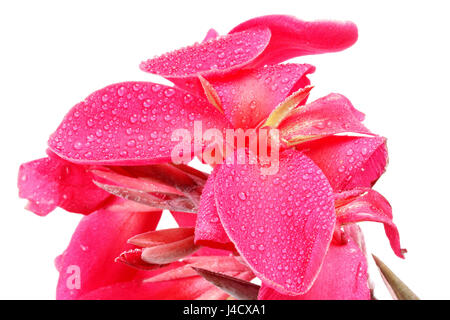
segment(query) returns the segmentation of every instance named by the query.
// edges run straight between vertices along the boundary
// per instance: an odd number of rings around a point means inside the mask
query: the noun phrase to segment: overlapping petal
[[[383,196],[373,189],[361,189],[361,194],[347,203],[343,205],[336,207],[337,220],[339,224],[345,224],[366,221],[370,221],[379,222],[384,224],[385,231],[393,250],[397,256],[404,258],[404,256],[400,244],[399,232],[396,226],[393,222],[392,209],[388,201]]]
[[[210,105],[207,101],[175,88],[146,82],[125,82],[112,85],[93,93],[84,101],[78,104],[70,110],[57,130],[50,138],[49,145],[54,152],[63,158],[78,163],[120,165],[124,164],[129,165],[170,162],[172,150],[180,141],[172,141],[172,132],[176,129],[185,129],[192,134],[194,129],[194,121],[201,120],[203,129],[214,128],[221,130],[229,126],[223,116]]]
[[[195,213],[183,212],[171,211],[172,216],[180,227],[195,227],[197,218],[197,214]]]
[[[92,181],[92,176],[87,167],[74,164],[64,160],[50,152],[48,157],[22,164],[19,170],[18,186],[19,188],[19,196],[29,200],[27,208],[37,214],[43,216],[54,210],[58,206],[68,211],[77,213],[88,214],[98,209],[110,199],[111,195],[97,187]]]
[[[266,49],[247,67],[254,67],[278,63],[294,57],[313,54],[339,51],[348,48],[356,42],[358,35],[357,26],[351,22],[323,21],[303,21],[291,16],[283,15],[268,15],[255,18],[242,23],[231,30],[231,34],[242,32],[255,27],[262,28],[267,27],[271,33],[270,41]]]
[[[84,295],[80,298],[87,300],[197,300],[213,300],[226,299],[229,295],[217,288],[201,277],[199,276],[180,279],[170,280],[158,282],[145,282],[140,279],[132,281],[116,283],[110,286],[100,288]]]
[[[230,122],[237,128],[254,128],[264,119],[268,116],[273,109],[294,91],[307,85],[310,83],[307,75],[315,71],[315,67],[307,64],[284,64],[280,65],[272,65],[250,70],[245,70],[233,75],[217,79],[211,78],[210,82],[217,92],[222,104],[225,115]]]
[[[141,63],[140,68],[144,71],[151,73],[157,74],[170,79],[175,78],[192,78],[199,74],[204,76],[221,75],[237,70],[247,65],[263,52],[270,40],[270,31],[266,28],[249,28],[246,30],[242,31],[220,37],[174,51]]]
[[[157,274],[147,279],[137,279],[133,281],[123,282],[118,283],[95,290],[81,297],[83,299],[100,299],[104,300],[119,299],[128,300],[143,299],[164,300],[168,299],[185,300],[209,300],[228,299],[229,295],[216,287],[196,273],[192,267],[199,266],[206,267],[217,272],[223,272],[239,279],[250,280],[254,277],[247,267],[240,263],[233,257],[212,257],[203,256],[199,257],[194,257],[185,261],[171,264],[168,269],[159,270]]]
[[[262,176],[259,165],[238,164],[237,159],[227,159],[226,164],[222,165],[217,172],[214,186],[217,210],[226,233],[235,245],[237,250],[256,274],[269,285],[284,293],[302,294],[308,291],[319,271],[331,239],[335,223],[334,205],[331,188],[325,176],[313,162],[300,152],[290,149],[280,154],[278,174]]]
[[[202,193],[199,209],[197,213],[197,217],[195,231],[195,242],[202,245],[219,248],[229,249],[234,247],[223,227],[218,214],[215,201],[214,190],[214,181],[218,168],[216,167],[209,177],[206,183]]]
[[[337,192],[359,188],[372,187],[379,178],[384,173],[388,160],[388,156],[385,138],[380,136],[370,137],[334,136],[330,136],[319,140],[305,143],[298,146],[298,149],[302,151],[318,165],[327,177],[333,189]]]
[[[331,244],[326,256],[320,272],[311,289],[303,295],[285,295],[280,293],[263,283],[259,293],[258,299],[263,300],[370,300],[370,292],[368,284],[367,262],[364,255],[354,241],[350,240],[347,244],[341,245]]]
[[[151,213],[141,212],[137,213],[127,212],[112,212],[105,210],[100,210],[83,218],[77,228],[68,247],[56,261],[57,268],[60,273],[57,289],[57,299],[78,299],[94,290],[117,283],[141,278],[150,275],[146,273],[120,263],[115,263],[115,258],[124,251],[133,248],[125,243],[128,239],[136,234],[155,229],[162,213]],[[70,272],[74,266],[80,271],[79,278],[80,287],[73,286],[73,277],[77,275]]]
[[[313,102],[297,108],[292,111],[289,115],[279,126],[280,136],[291,145],[299,143],[306,140],[314,139],[339,133],[349,133],[370,134],[370,132],[361,122],[364,118],[364,114],[355,109],[349,100],[340,94],[330,94]]]

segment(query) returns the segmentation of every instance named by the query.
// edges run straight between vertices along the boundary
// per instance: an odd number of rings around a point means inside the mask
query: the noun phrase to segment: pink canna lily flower
[[[175,85],[169,86],[147,82],[126,82],[110,85],[93,93],[72,108],[49,140],[49,157],[22,164],[19,174],[19,195],[29,200],[28,209],[40,215],[47,214],[57,207],[85,215],[66,250],[56,261],[60,275],[57,297],[63,299],[201,299],[230,297],[200,276],[193,267],[248,281],[256,275],[263,283],[258,298],[347,299],[370,299],[366,259],[354,231],[357,221],[382,222],[394,252],[403,258],[397,229],[392,221],[392,212],[388,202],[371,188],[384,171],[387,164],[386,140],[370,132],[362,123],[364,116],[344,96],[334,93],[309,103],[307,99],[312,88],[307,76],[316,70],[310,64],[280,63],[294,57],[344,50],[357,40],[357,27],[351,22],[305,22],[292,17],[275,15],[256,18],[243,23],[224,36],[211,29],[201,43],[165,54],[141,63],[141,70],[165,77]],[[173,163],[173,151],[179,144],[170,135],[179,128],[195,136],[197,121],[202,123],[200,134],[212,129],[224,134],[228,129],[278,129],[281,144],[276,173],[269,175],[260,174],[265,163],[243,163],[238,160],[250,150],[232,145],[231,151],[214,154],[213,171],[208,175],[184,164]],[[169,209],[181,228],[154,231],[163,209]],[[69,289],[67,267],[78,265],[83,272],[81,289]],[[215,145],[193,138],[188,156],[189,161]],[[334,291],[340,280],[350,287]]]

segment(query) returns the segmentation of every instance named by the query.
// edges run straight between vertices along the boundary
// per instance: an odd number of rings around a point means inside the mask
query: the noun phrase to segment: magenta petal
[[[356,110],[348,99],[339,94],[330,94],[326,96],[306,105],[296,109],[283,121],[279,127],[281,136],[284,140],[295,143],[309,137],[321,137],[345,132],[350,133],[370,134],[370,132],[361,122],[365,115]]]
[[[197,216],[197,214],[195,213],[181,212],[171,211],[172,216],[180,227],[195,227]]]
[[[259,300],[370,300],[370,291],[368,285],[367,261],[364,255],[361,251],[356,243],[351,240],[345,245],[330,245],[321,270],[311,289],[303,295],[285,295],[280,293],[263,283],[258,296]]]
[[[60,275],[57,290],[57,299],[77,299],[93,290],[119,282],[128,281],[144,277],[147,273],[113,261],[124,251],[131,249],[131,245],[126,244],[128,239],[136,234],[155,229],[162,213],[110,212],[102,209],[83,218],[77,228],[68,247],[57,260],[57,265]],[[79,273],[79,289],[75,285],[76,269]]]
[[[252,19],[242,23],[233,29],[230,33],[241,32],[248,29],[256,27],[261,28],[269,28],[272,34],[269,45],[260,56],[251,63],[251,67],[261,66],[267,64],[275,64],[297,56],[339,51],[348,48],[356,42],[358,35],[357,26],[351,22],[323,21],[315,21],[309,22],[303,21],[291,16],[281,15],[269,15]]]
[[[308,158],[300,152],[290,149],[280,154],[279,169],[278,174],[262,176],[258,165],[230,164],[231,158],[218,169],[214,185],[216,202],[219,215],[226,232],[235,245],[237,250],[260,279],[283,293],[300,294],[307,292],[313,283],[320,268],[331,239],[335,223],[335,213],[331,187],[321,170]]]
[[[36,160],[22,164],[19,170],[19,177],[18,182],[19,192],[19,196],[29,200],[28,209],[39,215],[44,216],[53,210],[58,206],[68,211],[77,213],[88,214],[96,210],[104,204],[111,196],[111,195],[96,186],[92,181],[92,174],[83,166],[73,164],[53,155],[51,153],[49,157]]]
[[[224,230],[217,211],[214,194],[214,181],[217,171],[217,167],[209,177],[203,189],[198,212],[197,213],[197,217],[195,231],[195,241],[197,244],[219,248],[232,248],[233,245]]]
[[[206,280],[199,276],[187,278],[158,282],[146,282],[139,280],[117,283],[110,286],[103,287],[79,297],[84,300],[174,300],[215,299],[225,299],[229,296],[221,290],[215,287]]]
[[[195,77],[198,73],[204,76],[222,74],[239,69],[254,60],[266,47],[270,39],[270,31],[265,28],[255,28],[250,30],[246,30],[232,34],[223,36],[216,39],[197,44],[168,53],[156,58],[150,59],[141,63],[140,68],[144,71],[160,75],[169,78],[186,78]]]
[[[380,136],[368,137],[331,136],[319,140],[301,144],[298,148],[314,161],[318,165],[329,180],[331,185],[336,192],[351,190],[355,188],[364,188],[373,186],[380,176],[384,173],[388,160],[388,156],[385,138]]]
[[[282,65],[273,65],[260,68],[242,71],[236,74],[217,79],[211,78],[210,82],[217,92],[221,101],[226,117],[235,127],[242,128],[254,128],[264,119],[288,96],[293,92],[309,84],[309,80],[306,76],[314,71],[316,67],[306,64],[284,64]]]
[[[171,140],[171,134],[176,129],[185,129],[192,133],[195,120],[201,120],[203,129],[214,128],[221,130],[228,125],[222,115],[204,99],[198,98],[178,89],[157,84],[141,82],[127,82],[112,85],[95,92],[82,102],[78,104],[70,110],[57,130],[50,138],[49,143],[50,148],[60,156],[73,162],[80,163],[126,165],[170,162],[172,149],[181,142]]]
[[[397,228],[393,222],[392,209],[388,201],[380,194],[374,190],[368,189],[360,196],[346,204],[336,208],[337,219],[339,224],[345,224],[366,221],[380,222],[384,224],[385,231],[393,250],[397,256],[404,258],[400,243],[399,233]]]

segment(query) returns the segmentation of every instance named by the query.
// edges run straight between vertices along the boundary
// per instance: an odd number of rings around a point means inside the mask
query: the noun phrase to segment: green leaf
[[[223,274],[214,272],[204,269],[196,267],[192,267],[197,273],[205,279],[235,298],[239,300],[257,300],[259,290],[260,286],[247,281],[236,278]]]
[[[374,260],[376,264],[379,269],[383,279],[390,292],[394,299],[401,300],[420,300],[406,285],[406,284],[399,279],[378,257],[372,254]]]

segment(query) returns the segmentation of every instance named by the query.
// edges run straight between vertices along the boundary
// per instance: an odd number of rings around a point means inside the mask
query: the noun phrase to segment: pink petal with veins
[[[37,214],[43,216],[54,210],[58,206],[68,211],[77,213],[88,214],[98,209],[110,199],[111,195],[96,186],[92,181],[92,175],[87,169],[89,168],[68,162],[52,154],[48,158],[43,158],[22,164],[19,170],[18,186],[19,188],[19,196],[29,200],[27,208]]]
[[[104,208],[109,211],[116,212],[159,212],[162,210],[160,209],[155,207],[151,207],[147,205],[133,201],[129,200],[126,200],[118,197],[114,197],[113,201],[109,202]]]
[[[340,51],[349,47],[355,43],[358,37],[358,33],[356,25],[351,22],[323,21],[303,21],[291,16],[283,15],[268,15],[255,18],[242,23],[229,32],[232,34],[256,27],[261,28],[269,28],[272,34],[269,44],[262,54],[259,55],[248,67],[262,66],[266,64],[275,64],[289,59],[294,57],[306,55]]]
[[[169,194],[180,195],[184,194],[175,188],[170,185],[166,184],[151,177],[134,177],[129,175],[125,172],[121,172],[120,167],[113,168],[103,168],[100,170],[92,170],[93,175],[95,176],[95,180],[101,182],[105,181],[112,182],[117,185],[146,192],[153,192]],[[119,172],[116,172],[112,169],[115,169]]]
[[[148,232],[135,235],[128,240],[127,242],[140,247],[144,247],[148,248],[176,242],[192,236],[194,235],[194,228],[173,228],[169,229],[165,229],[153,231]]]
[[[284,64],[282,65],[273,65],[255,69],[242,71],[233,75],[218,79],[210,78],[210,82],[216,90],[222,103],[225,115],[230,122],[237,128],[254,128],[271,113],[274,108],[293,92],[310,84],[307,74],[313,73],[316,67],[306,64]]]
[[[195,231],[195,242],[198,244],[218,248],[229,249],[234,247],[223,227],[218,214],[215,202],[214,191],[214,180],[218,169],[216,167],[209,177],[202,192],[199,209],[197,213],[197,217]]]
[[[240,164],[231,164],[233,159],[228,158],[226,163],[218,169],[214,185],[216,204],[221,221],[226,232],[235,245],[237,250],[259,278],[272,287],[284,293],[299,294],[307,292],[312,285],[318,273],[332,237],[335,221],[334,205],[331,188],[324,174],[312,161],[300,152],[290,149],[280,153],[279,170],[275,175],[262,175],[258,165]]]
[[[251,270],[236,257],[232,256],[198,256],[182,259],[185,265],[175,269],[172,269],[154,276],[145,280],[147,282],[155,282],[179,279],[195,276],[197,276],[196,271],[191,267],[207,268],[212,271],[216,272],[225,273],[233,272],[238,273],[252,273]]]
[[[366,221],[380,222],[384,224],[385,231],[393,250],[397,256],[404,258],[400,243],[399,233],[397,228],[393,222],[392,209],[388,201],[380,194],[374,190],[368,188],[363,194],[344,205],[337,207],[336,210],[337,220],[339,224],[345,224]]]
[[[102,287],[111,285],[118,282],[129,281],[150,275],[147,273],[127,266],[121,263],[115,263],[115,258],[120,255],[123,251],[131,249],[131,245],[126,244],[127,239],[136,234],[155,229],[162,213],[109,212],[105,210],[101,210],[84,217],[79,224],[68,247],[57,260],[57,268],[60,274],[57,290],[57,299],[77,299],[90,292]],[[70,270],[70,266],[78,266],[80,273],[80,289],[70,285],[74,275]]]
[[[135,248],[137,249],[132,249],[122,252],[115,260],[115,262],[120,262],[124,263],[129,266],[139,269],[144,270],[152,270],[159,269],[159,268],[167,266],[165,263],[165,265],[157,264],[151,264],[144,261],[141,256],[142,256],[142,252],[143,250],[139,248]]]
[[[303,295],[298,295],[294,296],[281,294],[263,283],[258,296],[258,300],[370,300],[370,292],[368,284],[367,262],[365,257],[355,242],[351,240],[345,245],[331,245],[326,256],[321,270],[314,284],[310,290]]]
[[[144,71],[151,73],[160,75],[167,78],[189,78],[196,77],[198,73],[204,76],[209,75],[222,75],[229,72],[237,70],[247,65],[263,52],[270,40],[270,31],[265,28],[255,28],[224,36],[167,53],[159,57],[151,59],[141,63],[140,68]]]
[[[318,165],[329,180],[332,187],[337,192],[373,186],[380,176],[384,173],[388,160],[388,156],[385,138],[380,136],[368,137],[332,136],[307,143],[302,144],[297,148],[302,151]]]
[[[361,122],[364,118],[364,114],[356,110],[347,98],[339,94],[330,94],[326,96],[306,105],[294,109],[288,117],[281,123],[279,127],[281,138],[290,141],[300,140],[310,136],[314,136],[321,137],[346,132],[365,134],[370,134],[370,132]]]
[[[55,133],[50,137],[49,146],[57,155],[76,163],[91,164],[128,165],[170,162],[172,149],[181,142],[171,140],[172,132],[176,129],[185,129],[192,133],[195,120],[201,120],[203,129],[214,128],[221,130],[229,126],[221,114],[204,99],[198,98],[178,89],[157,84],[142,82],[125,82],[112,85],[91,94],[88,98],[71,109]]]

